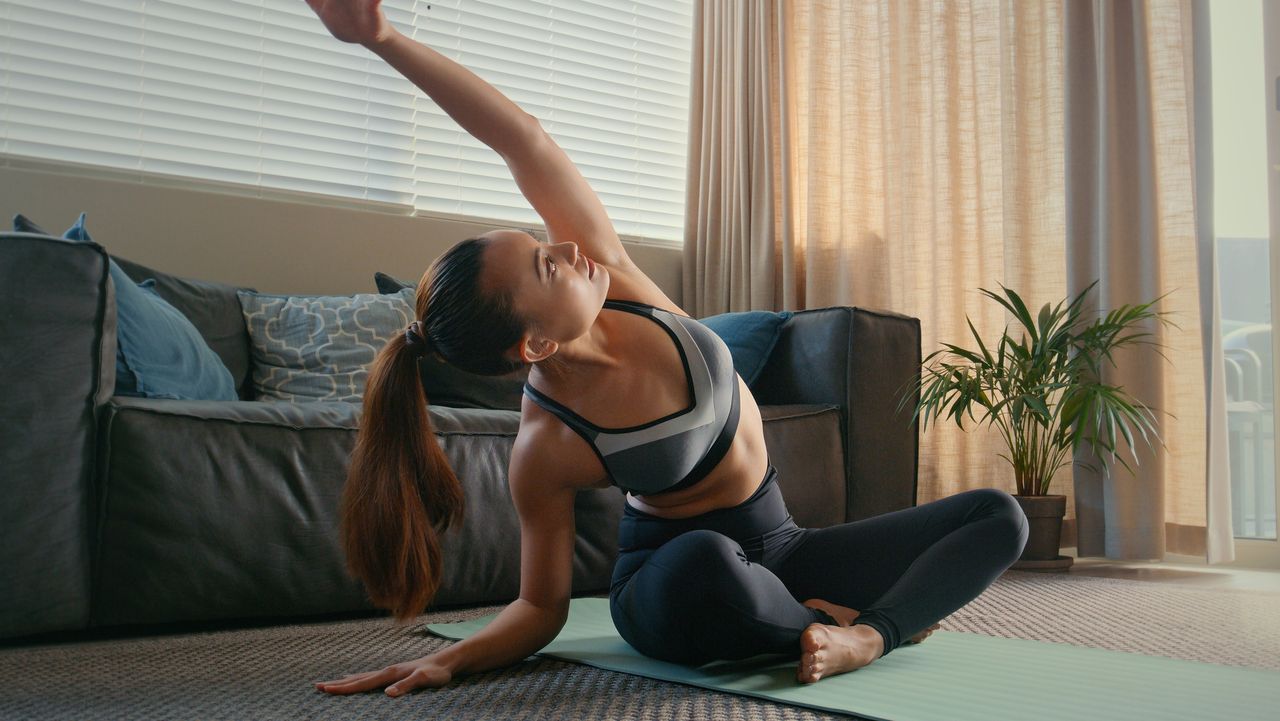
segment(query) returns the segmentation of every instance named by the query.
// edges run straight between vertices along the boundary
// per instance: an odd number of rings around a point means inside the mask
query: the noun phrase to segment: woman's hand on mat
[[[308,4],[335,38],[344,42],[357,43],[370,47],[384,40],[393,34],[394,30],[379,7],[382,0],[307,0]]]
[[[452,679],[452,672],[432,656],[427,656],[415,660],[389,666],[380,670],[350,675],[340,680],[315,682],[315,686],[319,690],[334,694],[348,694],[362,692],[377,688],[383,688],[388,696],[400,696],[415,688],[436,688],[448,684]]]

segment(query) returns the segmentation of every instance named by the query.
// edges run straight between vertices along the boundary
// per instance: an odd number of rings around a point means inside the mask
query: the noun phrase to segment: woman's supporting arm
[[[536,652],[552,641],[564,624],[567,617],[567,602],[564,610],[550,610],[539,607],[523,599],[517,599],[503,610],[491,623],[471,637],[424,657],[388,666],[378,670],[350,675],[338,680],[316,682],[316,690],[342,695],[383,688],[388,695],[397,696],[420,687],[435,688],[448,684],[457,676],[501,667],[515,663]]]
[[[553,640],[567,620],[572,584],[572,570],[576,528],[574,512],[575,488],[564,482],[564,471],[556,468],[558,463],[547,450],[551,446],[535,439],[523,427],[513,446],[508,475],[512,500],[520,520],[521,563],[520,596],[483,629],[467,639],[439,652],[440,659],[455,676],[509,665],[535,653]]]
[[[567,478],[555,446],[529,432],[530,424],[523,424],[512,449],[509,476],[512,499],[520,519],[521,563],[520,596],[471,637],[421,658],[319,685],[319,689],[331,693],[355,693],[382,687],[394,696],[419,687],[440,687],[463,675],[503,667],[520,661],[551,643],[567,621],[570,602],[575,534],[574,501],[580,479]]]
[[[522,599],[517,599],[503,609],[489,624],[469,638],[449,646],[434,654],[437,661],[450,671],[453,678],[473,673],[504,667],[518,662],[542,649],[554,639],[567,619],[567,612],[540,608]]]

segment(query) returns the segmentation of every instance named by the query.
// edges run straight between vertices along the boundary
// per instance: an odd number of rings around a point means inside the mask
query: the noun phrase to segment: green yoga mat
[[[922,644],[902,646],[866,667],[804,686],[795,682],[795,661],[780,662],[762,657],[742,662],[719,662],[694,668],[643,657],[620,638],[610,618],[607,598],[572,599],[567,625],[541,655],[610,670],[833,712],[847,713],[886,721],[1051,720],[1129,721],[1133,718],[1248,721],[1280,719],[1280,672],[1227,666],[1061,644],[937,630]],[[465,639],[485,626],[493,615],[467,622],[428,625],[429,632],[448,639]]]

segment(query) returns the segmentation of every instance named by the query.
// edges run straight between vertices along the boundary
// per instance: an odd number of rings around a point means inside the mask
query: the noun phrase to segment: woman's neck
[[[532,365],[531,377],[541,386],[551,389],[559,388],[581,389],[584,381],[620,369],[632,355],[624,331],[620,331],[615,314],[606,314],[602,310],[588,331],[581,336],[560,344],[555,354]]]

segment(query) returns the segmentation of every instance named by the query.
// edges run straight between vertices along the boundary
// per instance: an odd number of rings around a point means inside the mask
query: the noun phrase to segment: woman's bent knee
[[[966,492],[973,496],[976,509],[983,509],[982,518],[995,518],[1006,522],[1012,559],[1016,560],[1021,554],[1028,540],[1029,534],[1029,523],[1021,505],[1014,496],[1002,490],[993,488],[981,488]]]
[[[737,544],[722,536],[696,531],[678,537],[665,544],[649,557],[638,571],[610,593],[610,610],[615,626],[624,640],[646,656],[677,663],[701,663],[708,660],[697,637],[706,630],[709,607],[717,603],[723,587],[731,585],[725,568],[738,560],[732,557]]]
[[[1013,549],[1013,559],[1016,560],[1021,554],[1029,538],[1029,522],[1021,505],[1013,495],[998,489],[989,489],[997,496],[991,501],[998,506],[998,516],[1009,519],[1011,527],[1011,542]]]

